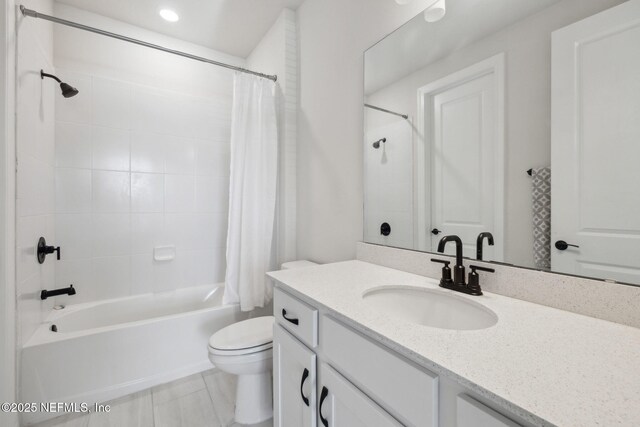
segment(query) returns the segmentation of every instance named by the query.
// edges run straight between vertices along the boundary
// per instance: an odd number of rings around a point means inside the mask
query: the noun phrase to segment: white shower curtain
[[[266,278],[265,273],[276,268],[276,258],[274,236],[276,206],[278,151],[275,84],[270,80],[236,72],[234,83],[234,91],[231,132],[231,158],[228,233],[227,237],[225,290],[223,300],[225,304],[239,303],[242,311],[248,311],[263,306],[271,300],[273,291],[271,282]]]

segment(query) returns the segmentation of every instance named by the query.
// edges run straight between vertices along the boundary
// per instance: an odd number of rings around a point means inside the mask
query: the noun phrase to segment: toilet
[[[273,316],[264,316],[250,319],[235,323],[220,330],[210,337],[208,347],[210,361],[222,371],[238,376],[235,413],[235,422],[242,424],[255,424],[268,420],[273,416],[272,383],[271,375],[272,369],[273,326],[275,320]],[[290,269],[318,265],[308,261],[294,261],[282,264],[282,269]]]

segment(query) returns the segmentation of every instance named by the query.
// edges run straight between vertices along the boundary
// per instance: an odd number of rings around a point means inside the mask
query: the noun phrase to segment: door
[[[274,341],[273,345],[274,369],[273,375],[274,385],[274,426],[281,427],[299,426],[304,427],[316,427],[316,355],[280,326],[276,324],[274,328]]]
[[[467,254],[474,254],[478,234],[487,231],[494,235],[495,246],[488,246],[485,250],[487,260],[503,261],[504,163],[503,141],[504,125],[503,85],[504,61],[503,55],[498,55],[466,69],[459,71],[420,89],[419,94],[424,117],[425,169],[424,201],[418,200],[419,205],[427,204],[423,209],[430,212],[430,221],[423,230],[427,250],[435,251],[441,238],[445,235],[458,235],[462,240]],[[447,253],[454,253],[454,246],[447,248]]]
[[[554,32],[552,38],[552,199],[551,229],[552,233],[552,267],[554,271],[640,284],[640,271],[638,264],[640,249],[640,171],[638,164],[640,157],[640,40],[640,0],[633,0]],[[556,241],[563,241],[574,246],[556,250]]]
[[[326,427],[398,427],[402,425],[329,366],[323,363],[320,367],[321,389],[318,411],[319,425]]]

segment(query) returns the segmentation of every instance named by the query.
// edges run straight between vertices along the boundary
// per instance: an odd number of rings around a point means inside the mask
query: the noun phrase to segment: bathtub
[[[211,334],[228,325],[249,317],[240,311],[238,305],[222,305],[223,288],[218,284],[184,289],[162,294],[151,294],[106,301],[70,305],[61,310],[54,310],[46,322],[42,324],[22,349],[21,364],[21,402],[41,402],[96,403],[103,402],[205,370],[212,368],[208,355],[207,343]],[[24,416],[23,421],[28,424],[53,417],[60,414],[31,413]],[[58,332],[50,331],[54,324]]]

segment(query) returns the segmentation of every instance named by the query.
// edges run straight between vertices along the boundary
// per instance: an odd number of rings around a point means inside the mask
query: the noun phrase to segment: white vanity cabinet
[[[320,393],[320,402],[318,408],[319,423],[323,427],[402,427],[402,425],[348,381],[327,364],[320,363],[320,375],[322,379],[322,387]]]
[[[273,359],[274,401],[274,426],[281,427],[291,426],[316,427],[316,355],[279,325],[275,323],[274,328]]]
[[[385,427],[389,426],[434,427],[518,427],[515,423],[469,396],[467,391],[449,379],[439,377],[422,366],[417,365],[362,333],[276,287],[274,294],[274,314],[276,321],[274,328],[274,427]]]

